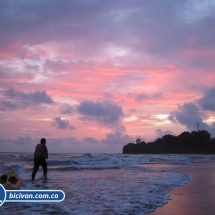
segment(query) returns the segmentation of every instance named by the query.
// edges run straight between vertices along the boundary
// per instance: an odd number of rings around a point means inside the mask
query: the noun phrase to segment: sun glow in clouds
[[[125,122],[129,122],[136,121],[138,118],[135,116],[134,115],[124,118],[124,120]]]
[[[169,114],[161,114],[157,115],[153,115],[152,118],[159,119],[152,123],[155,125],[163,125],[172,123],[168,120]]]
[[[65,143],[63,147],[56,145],[52,148],[53,152],[90,152],[121,152],[122,147],[129,141],[133,141],[139,135],[148,137],[144,141],[150,141],[156,138],[155,131],[159,129],[172,132],[177,135],[186,130],[190,131],[195,130],[197,121],[201,124],[201,129],[207,129],[214,137],[215,133],[213,116],[215,112],[214,100],[215,96],[214,62],[215,52],[215,38],[214,34],[215,12],[215,0],[175,0],[174,3],[166,0],[161,4],[156,1],[151,5],[146,1],[133,1],[125,0],[123,5],[114,0],[104,1],[54,1],[50,5],[45,1],[39,1],[33,0],[12,4],[8,1],[0,1],[1,12],[0,75],[0,147],[2,151],[31,151],[34,147],[33,143],[39,136],[50,138],[50,143],[60,140]],[[28,148],[16,144],[20,137],[25,142]],[[43,7],[47,13],[38,13]],[[29,145],[29,137],[32,143]],[[86,144],[85,140],[91,140]]]
[[[153,115],[153,117],[154,117],[161,120],[167,119],[169,116],[169,114],[161,114],[157,115]]]

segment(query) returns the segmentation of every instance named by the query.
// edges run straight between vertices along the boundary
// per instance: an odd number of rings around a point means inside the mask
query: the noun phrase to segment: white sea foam
[[[17,172],[23,179],[23,185],[22,189],[44,189],[48,190],[59,189],[64,191],[66,196],[64,201],[59,203],[17,203],[5,202],[0,208],[0,214],[16,214],[19,209],[24,214],[73,214],[77,215],[88,214],[88,215],[95,214],[140,214],[142,215],[154,210],[158,207],[168,202],[170,198],[168,193],[174,186],[181,186],[192,180],[192,176],[186,174],[178,173],[176,168],[189,166],[196,162],[215,162],[215,156],[213,155],[134,155],[112,154],[50,154],[49,159],[47,161],[49,170],[48,173],[48,180],[39,179],[42,175],[42,169],[39,170],[36,176],[36,180],[33,182],[29,181],[33,165],[32,153],[26,153],[22,154],[14,153],[0,153],[0,163],[1,165],[0,174],[4,173],[18,167]]]

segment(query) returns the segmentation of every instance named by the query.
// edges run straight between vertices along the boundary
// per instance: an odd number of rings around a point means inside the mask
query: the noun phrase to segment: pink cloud
[[[183,110],[176,109],[187,103],[200,103],[206,108],[201,110],[206,116],[214,114],[212,93],[205,93],[207,89],[213,89],[215,84],[214,74],[215,38],[212,24],[215,18],[213,14],[207,14],[194,22],[186,22],[181,15],[186,8],[183,2],[178,0],[173,3],[166,1],[161,4],[148,4],[143,1],[137,2],[127,1],[122,5],[112,1],[93,1],[89,4],[81,2],[56,2],[50,5],[46,1],[38,3],[23,3],[11,5],[7,3],[0,3],[1,11],[0,20],[2,20],[0,27],[2,38],[0,42],[0,77],[1,123],[0,134],[3,139],[11,139],[16,140],[20,137],[30,137],[29,141],[42,136],[46,135],[54,142],[59,141],[66,145],[65,149],[70,148],[69,141],[74,141],[74,145],[80,149],[92,146],[95,150],[97,145],[102,149],[107,149],[114,141],[123,142],[118,145],[117,151],[128,140],[142,135],[148,140],[156,137],[156,130],[163,131],[169,131],[177,134],[183,131],[189,123],[172,124],[170,120],[159,119],[153,116],[166,115],[171,113],[184,115]],[[117,133],[116,126],[123,126],[124,130]],[[81,109],[88,100],[86,112]],[[38,15],[41,8],[45,8],[46,12]],[[9,93],[8,89],[13,89],[14,93]],[[110,119],[116,122],[111,125]],[[99,111],[104,113],[99,117]]]

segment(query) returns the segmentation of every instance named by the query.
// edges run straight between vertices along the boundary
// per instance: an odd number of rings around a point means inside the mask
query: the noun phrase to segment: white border
[[[6,199],[6,191],[3,185],[1,183],[0,185],[3,189],[5,194],[5,198],[1,201],[3,202],[0,202],[0,206],[2,206]]]
[[[8,202],[60,202],[64,200],[65,199],[65,195],[64,191],[60,190],[5,190],[5,200],[3,201]],[[49,199],[45,200],[38,200],[40,199],[36,200],[6,200],[6,193],[9,192],[18,192],[22,193],[22,191],[25,192],[41,192],[39,191],[46,192],[59,192],[63,193],[63,199],[59,200],[50,199],[48,200]]]

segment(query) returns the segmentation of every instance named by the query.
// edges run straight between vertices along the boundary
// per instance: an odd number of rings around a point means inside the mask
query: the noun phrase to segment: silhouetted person
[[[35,149],[34,156],[34,167],[32,175],[32,180],[34,180],[36,174],[39,168],[39,166],[42,166],[43,170],[43,177],[46,178],[47,176],[47,166],[46,159],[48,159],[48,151],[46,145],[46,139],[44,138],[42,138],[39,145],[38,143]]]

